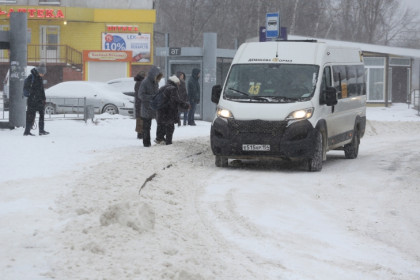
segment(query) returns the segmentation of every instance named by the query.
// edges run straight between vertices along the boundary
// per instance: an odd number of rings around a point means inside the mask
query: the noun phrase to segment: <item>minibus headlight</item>
[[[312,117],[314,108],[307,108],[305,109],[297,110],[289,114],[289,115],[287,118],[287,120],[303,120],[308,119]]]
[[[233,118],[233,117],[232,113],[228,110],[226,109],[218,108],[217,111],[217,115],[218,117],[227,118]]]

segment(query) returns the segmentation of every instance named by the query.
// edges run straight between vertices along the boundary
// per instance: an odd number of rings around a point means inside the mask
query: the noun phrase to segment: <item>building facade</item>
[[[101,53],[101,56],[96,56],[94,60],[105,62],[99,66],[94,64],[89,68],[97,70],[95,77],[112,78],[122,77],[121,75],[131,76],[131,71],[135,73],[140,70],[147,70],[153,63],[153,27],[156,20],[156,12],[153,8],[155,2],[150,0],[138,1],[58,1],[36,0],[22,1],[0,1],[0,30],[7,31],[10,27],[9,23],[10,13],[15,12],[26,13],[29,37],[28,48],[28,65],[37,65],[42,61],[46,62],[48,71],[46,78],[48,87],[60,82],[70,80],[89,80],[89,76],[82,70],[85,69],[83,53],[87,51]],[[131,56],[125,63],[130,63],[129,67],[113,67],[113,55],[106,54],[121,51]],[[9,67],[9,50],[0,50],[0,78],[4,77]],[[126,72],[118,72],[118,69],[130,69]],[[114,62],[118,63],[118,59]]]

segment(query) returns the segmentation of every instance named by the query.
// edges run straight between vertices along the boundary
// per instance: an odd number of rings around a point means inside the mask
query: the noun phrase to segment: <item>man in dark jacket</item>
[[[44,114],[46,99],[43,83],[43,77],[46,73],[46,67],[44,63],[41,63],[40,66],[31,70],[31,74],[25,79],[24,88],[30,92],[30,94],[27,100],[26,123],[24,134],[24,136],[35,136],[30,131],[33,125],[36,116],[36,112],[40,113],[39,114],[39,121],[38,125],[39,129],[39,135],[47,135],[50,133],[44,130]]]
[[[138,98],[138,93],[140,86],[141,83],[147,74],[143,71],[140,71],[134,78],[135,84],[134,88],[135,104],[135,110],[136,126],[135,130],[137,133],[137,139],[142,139],[143,137],[143,122],[141,118],[141,101],[139,97]]]
[[[190,125],[195,126],[194,117],[197,103],[198,105],[200,101],[200,86],[199,82],[200,74],[200,70],[196,68],[195,67],[192,71],[192,76],[189,78],[187,86],[189,103],[190,103],[190,109],[188,113],[188,125]]]
[[[181,81],[174,75],[169,78],[167,84],[161,88],[163,92],[165,99],[169,101],[168,105],[161,109],[157,110],[157,120],[158,126],[162,128],[157,130],[157,140],[161,139],[162,140],[164,139],[166,145],[172,144],[173,135],[175,128],[174,123],[177,123],[179,119],[179,115],[178,108],[188,109],[190,105],[186,102],[181,100],[178,93],[178,87]]]
[[[184,72],[179,71],[176,75],[180,81],[180,83],[178,87],[178,93],[181,100],[185,102],[188,102],[188,96],[186,88],[185,77],[186,77]],[[181,113],[183,113],[183,123],[184,127],[187,123],[188,111],[188,109],[184,109],[180,107],[178,108],[179,112],[179,119],[178,126],[182,125],[181,124]]]
[[[153,97],[158,91],[158,86],[159,82],[163,75],[159,67],[153,66],[149,71],[147,77],[141,82],[139,90],[138,95],[141,101],[141,110],[140,114],[143,121],[143,147],[150,147],[151,145],[150,137],[151,123],[152,119],[155,118],[156,112],[150,108],[150,103]]]

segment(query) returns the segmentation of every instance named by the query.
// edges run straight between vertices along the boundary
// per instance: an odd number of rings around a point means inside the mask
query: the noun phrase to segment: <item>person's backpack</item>
[[[168,87],[166,86],[164,86],[160,88],[157,93],[152,99],[150,103],[150,108],[154,110],[159,110],[163,109],[168,106],[169,102],[170,102],[169,98],[165,95],[165,92]]]
[[[29,97],[31,93],[32,88],[34,80],[34,75],[31,74],[31,75],[26,78],[24,82],[23,92],[23,96],[25,97]],[[31,80],[30,78],[31,76]]]

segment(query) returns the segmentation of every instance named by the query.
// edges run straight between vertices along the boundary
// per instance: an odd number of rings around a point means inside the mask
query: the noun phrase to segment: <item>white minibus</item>
[[[228,166],[230,159],[261,159],[266,158],[296,160],[303,162],[309,171],[320,171],[327,152],[331,150],[343,150],[346,158],[353,159],[358,156],[360,139],[364,136],[366,121],[366,95],[365,72],[362,53],[360,49],[331,46],[325,42],[310,41],[280,41],[249,43],[242,44],[235,55],[223,86],[215,85],[212,91],[212,101],[217,104],[216,114],[211,126],[211,147],[215,157],[216,166],[223,167]]]

